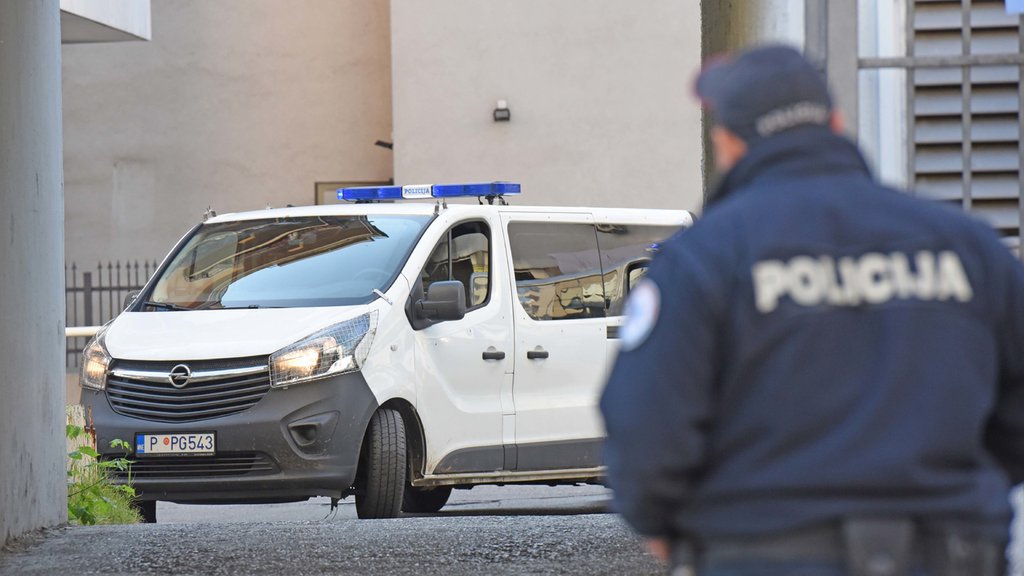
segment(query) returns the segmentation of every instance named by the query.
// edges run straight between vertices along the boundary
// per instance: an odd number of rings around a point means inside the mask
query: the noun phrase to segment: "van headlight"
[[[99,331],[89,342],[83,350],[79,383],[81,387],[101,391],[106,388],[107,373],[111,360],[104,343],[104,331]]]
[[[374,311],[332,326],[314,333],[272,354],[269,360],[271,380],[271,386],[279,388],[332,376],[360,370],[369,350],[376,328],[377,313]]]

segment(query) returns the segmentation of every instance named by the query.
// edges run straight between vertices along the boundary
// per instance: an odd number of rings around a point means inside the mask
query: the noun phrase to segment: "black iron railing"
[[[125,297],[132,291],[141,289],[156,270],[158,262],[154,261],[116,262],[98,263],[93,270],[79,269],[75,262],[65,266],[66,290],[66,326],[71,327],[99,326],[110,320],[122,311]],[[67,337],[66,357],[67,367],[78,367],[81,352],[88,341],[87,337]]]

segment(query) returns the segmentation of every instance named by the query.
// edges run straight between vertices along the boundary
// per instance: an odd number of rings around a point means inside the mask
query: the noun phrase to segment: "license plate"
[[[136,434],[135,442],[136,456],[205,455],[215,455],[215,433],[183,433],[161,434]]]

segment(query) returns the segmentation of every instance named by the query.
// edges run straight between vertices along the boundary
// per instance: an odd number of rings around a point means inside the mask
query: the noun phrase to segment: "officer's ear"
[[[719,173],[724,173],[731,169],[747,152],[747,145],[745,141],[733,132],[720,125],[715,125],[711,128],[710,135],[712,143],[714,164]]]
[[[830,129],[836,134],[843,134],[846,128],[846,122],[844,117],[839,110],[833,110],[830,119]]]

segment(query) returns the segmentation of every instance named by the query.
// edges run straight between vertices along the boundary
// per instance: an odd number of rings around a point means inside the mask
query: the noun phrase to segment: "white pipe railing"
[[[99,326],[86,326],[84,327],[66,327],[65,332],[67,338],[78,337],[92,337],[102,328]]]

